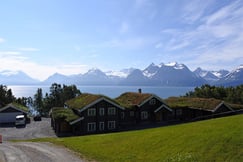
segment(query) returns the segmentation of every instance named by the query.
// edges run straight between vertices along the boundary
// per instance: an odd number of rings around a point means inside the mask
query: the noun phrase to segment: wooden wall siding
[[[185,120],[185,121],[194,119],[195,118],[203,116],[211,115],[212,112],[204,110],[197,109],[187,108],[183,108],[181,109],[182,113],[181,115],[176,117],[178,119]]]
[[[124,112],[125,115],[123,119],[122,117],[120,120],[121,125],[128,125],[132,124],[132,125],[136,123],[136,109],[127,109],[121,112]],[[131,113],[133,113],[133,116],[131,116]]]
[[[167,115],[171,113],[164,111],[164,109],[162,109],[159,111],[155,113],[154,111],[160,107],[160,106],[164,104],[165,103],[163,103],[159,100],[156,98],[154,97],[152,98],[145,103],[140,107],[139,107],[138,111],[138,115],[137,115],[139,119],[137,120],[140,122],[146,122],[151,121],[151,122],[167,120],[166,114]],[[149,112],[148,113],[148,118],[146,119],[141,119],[141,115],[143,111]]]
[[[159,111],[155,113],[155,121],[158,122],[162,122],[167,121],[174,120],[174,118],[173,113],[166,109],[163,109],[159,110]]]
[[[119,126],[120,128],[121,112],[124,111],[110,103],[103,100],[91,106],[81,113],[81,116],[84,116],[84,120],[82,121],[80,126],[83,127],[77,130],[81,131],[85,134],[99,133],[104,132],[110,132],[118,130]],[[88,132],[88,123],[93,123],[95,122],[96,124],[96,131],[92,132]],[[116,123],[116,129],[110,130],[112,129],[108,129],[108,121],[115,121]],[[88,116],[88,113],[89,109],[95,109],[96,111],[96,112],[95,116]],[[115,108],[115,115],[108,115],[108,109],[111,108]],[[104,130],[101,131],[99,127],[100,127],[100,122],[104,122]],[[104,115],[100,115],[100,109],[103,108],[104,108]]]

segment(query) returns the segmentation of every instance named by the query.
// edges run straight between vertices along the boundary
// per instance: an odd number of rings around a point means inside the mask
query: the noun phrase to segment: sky
[[[175,62],[182,63],[188,66],[192,71],[199,67],[208,70],[217,70],[222,69],[231,70],[243,64],[243,0],[125,0],[32,0],[9,0],[0,2],[0,72],[5,70],[16,71],[22,71],[34,78],[41,80],[45,79],[56,72],[67,75],[78,74],[87,72],[90,68],[98,68],[103,71],[116,70],[133,67],[143,69],[152,63],[158,64],[162,63]]]

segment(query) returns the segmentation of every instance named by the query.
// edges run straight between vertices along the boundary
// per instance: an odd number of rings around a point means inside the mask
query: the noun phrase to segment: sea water
[[[138,92],[138,89],[142,89],[142,93],[151,93],[156,95],[162,98],[167,98],[173,96],[180,96],[184,95],[188,92],[193,90],[195,88],[193,87],[167,87],[147,86],[77,86],[78,89],[83,93],[87,93],[100,94],[105,95],[112,98],[116,98],[117,97],[123,93],[128,92]],[[50,86],[36,85],[12,85],[7,87],[12,90],[14,96],[17,97],[33,97],[36,93],[38,88],[42,88],[43,97],[44,97],[46,93],[50,93]]]

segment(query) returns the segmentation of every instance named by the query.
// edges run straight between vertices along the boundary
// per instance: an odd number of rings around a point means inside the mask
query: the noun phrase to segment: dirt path
[[[0,144],[0,161],[3,162],[36,162],[34,161],[43,162],[69,162],[67,161],[74,162],[82,162],[82,160],[77,156],[73,153],[66,149],[62,147],[56,146],[52,144],[48,143],[39,143],[29,142],[11,143],[7,142],[7,143]]]

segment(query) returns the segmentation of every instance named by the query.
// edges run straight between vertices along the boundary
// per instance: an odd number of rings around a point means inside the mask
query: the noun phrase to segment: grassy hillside
[[[243,115],[234,116],[192,123],[166,127],[151,129],[136,131],[125,132],[108,134],[63,138],[41,139],[37,139],[37,141],[48,141],[62,145],[75,151],[90,159],[94,159],[98,161],[177,161],[175,162],[182,161],[188,162],[193,161],[243,161]]]

